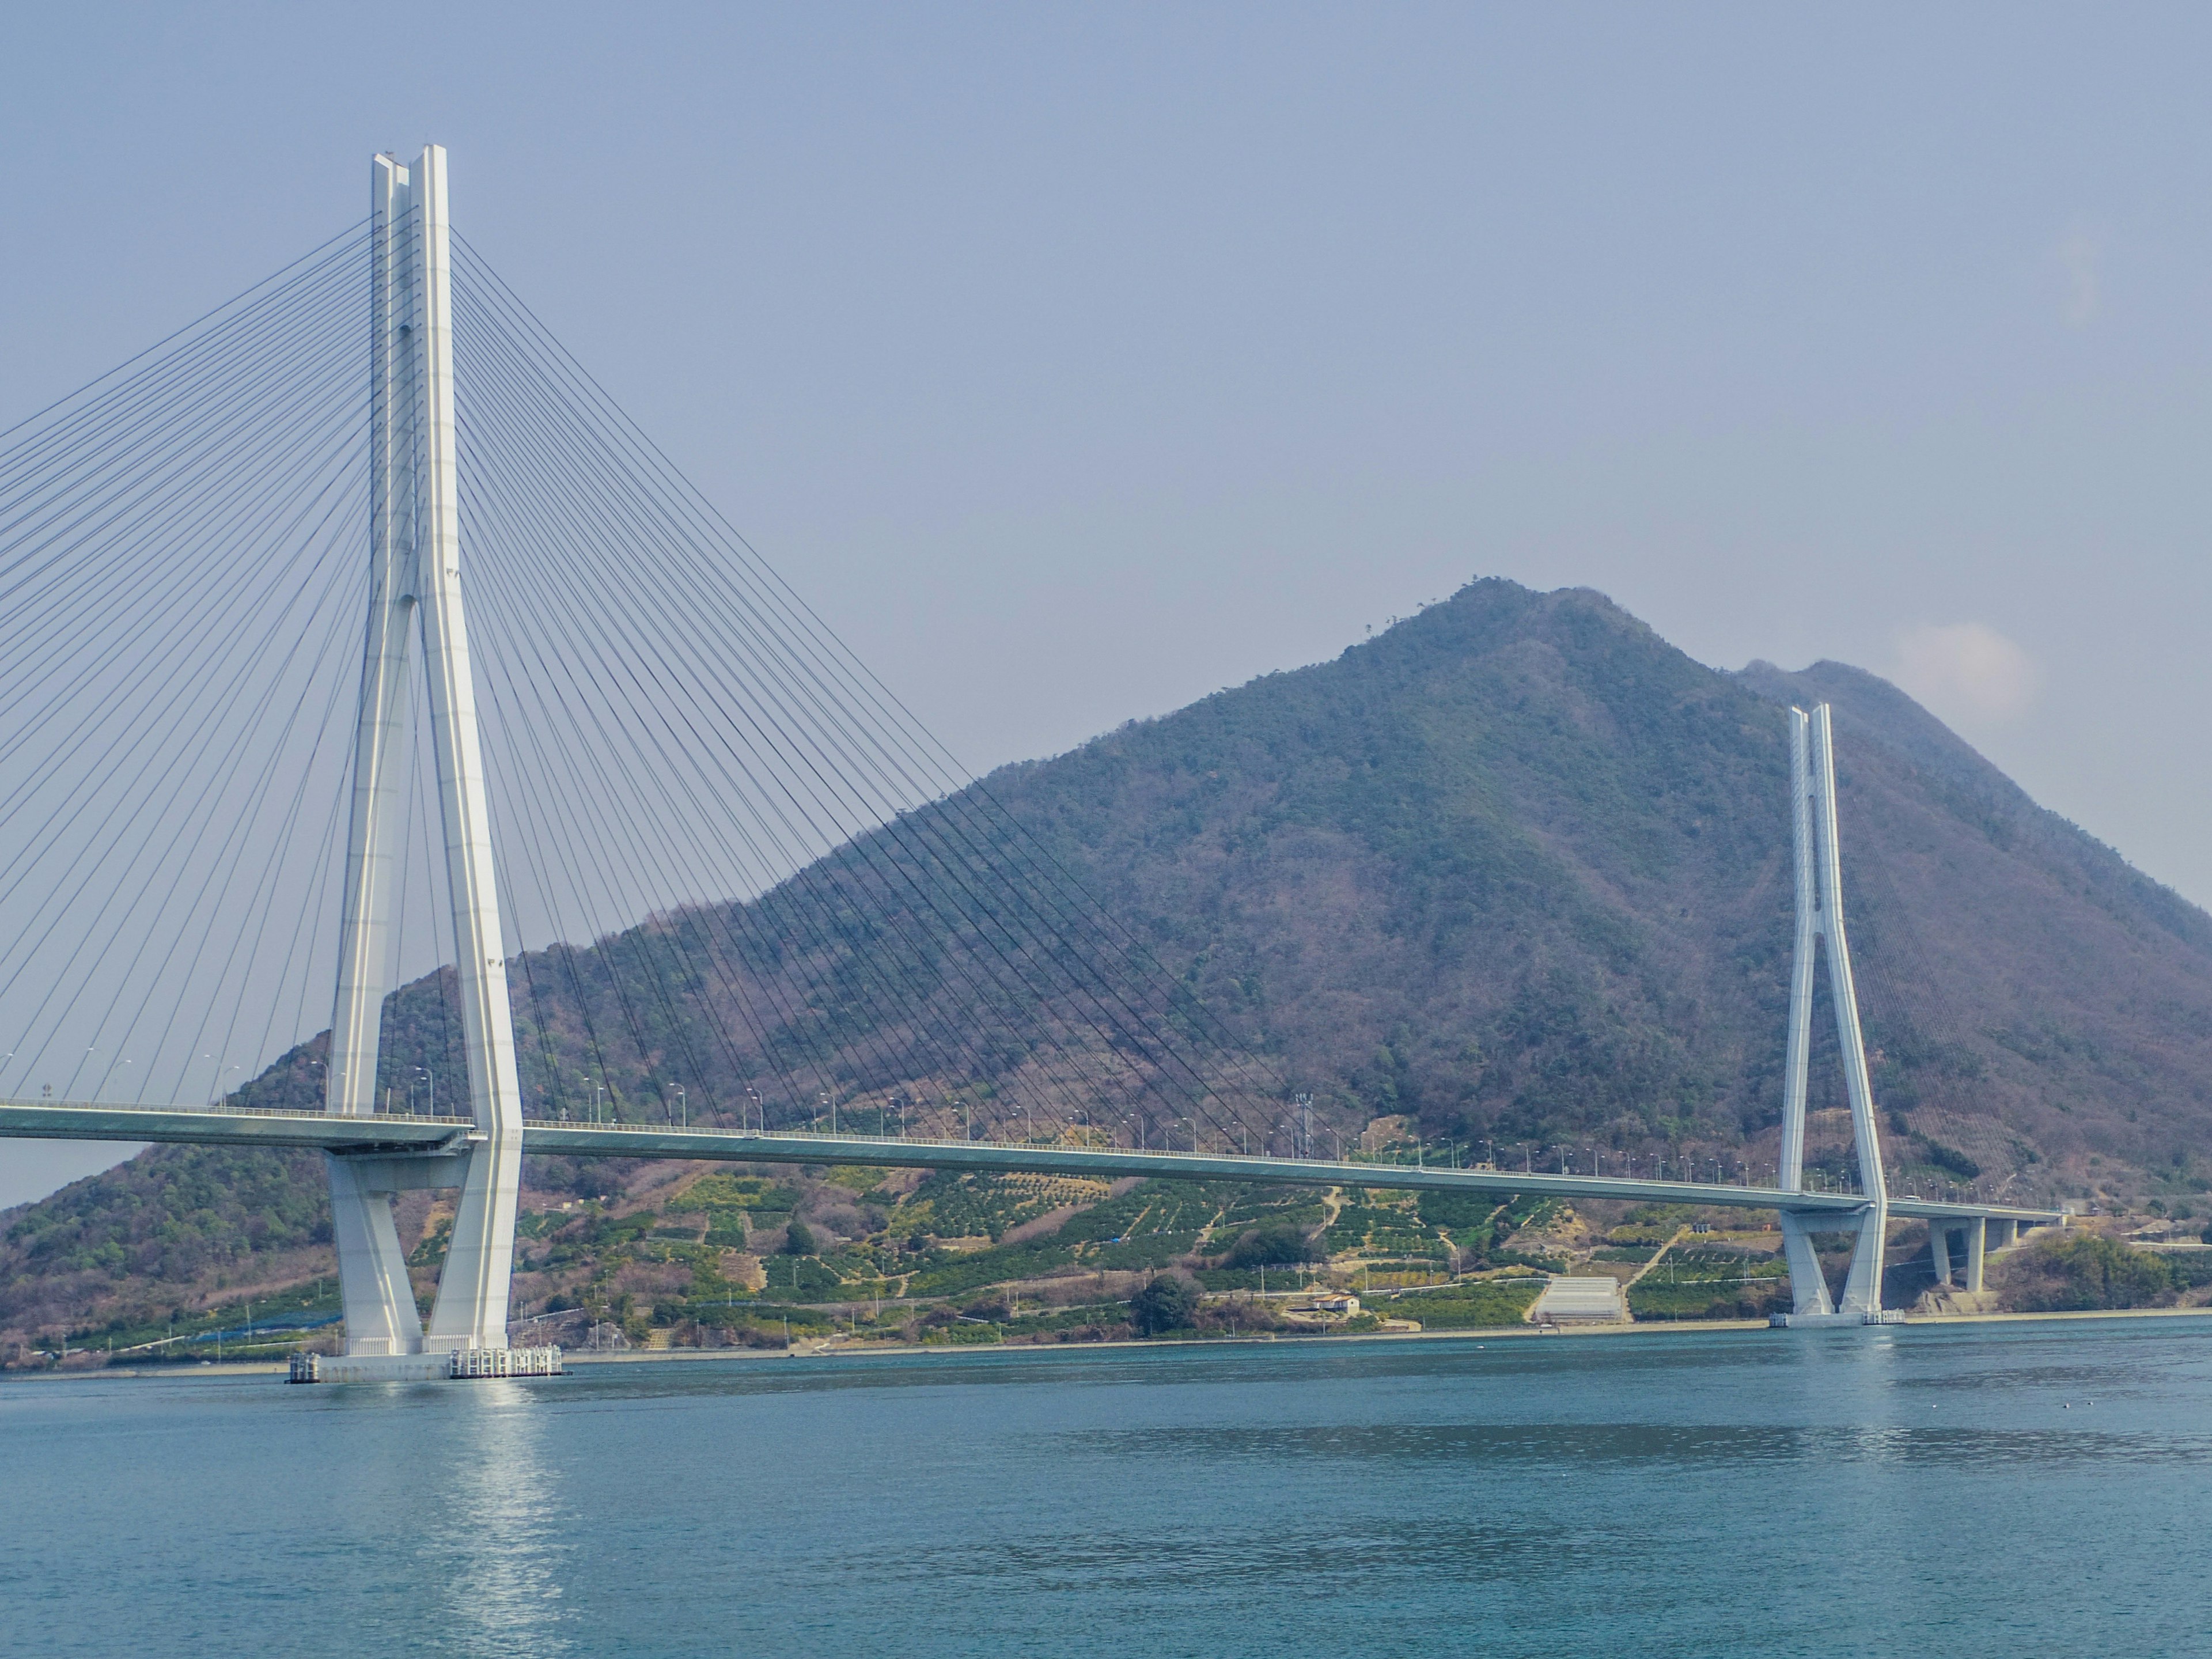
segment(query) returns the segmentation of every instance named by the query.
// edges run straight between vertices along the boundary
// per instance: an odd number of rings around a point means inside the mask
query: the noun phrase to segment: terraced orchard
[[[1734,1215],[1451,1194],[1132,1180],[1112,1182],[866,1170],[708,1169],[677,1163],[605,1168],[553,1158],[533,1160],[517,1235],[517,1329],[572,1346],[760,1346],[832,1339],[957,1344],[1272,1334],[1307,1336],[1380,1328],[1460,1331],[1519,1325],[1551,1273],[1616,1275],[1637,1321],[1759,1317],[1788,1297],[1778,1233]],[[118,1310],[104,1326],[70,1331],[68,1349],[149,1359],[333,1343],[335,1301],[307,1263],[295,1282],[214,1291],[178,1305]],[[424,1300],[450,1224],[450,1210],[422,1198],[401,1218]]]
[[[1354,1188],[1257,1188],[1227,1183],[867,1170],[696,1172],[672,1164],[662,1184],[640,1182],[629,1200],[585,1200],[528,1212],[520,1243],[529,1313],[575,1340],[680,1346],[764,1345],[832,1335],[939,1343],[1087,1340],[1145,1334],[1322,1333],[1376,1328],[1480,1329],[1522,1322],[1548,1273],[1599,1257],[1638,1272],[1683,1224],[1648,1215],[1599,1235],[1559,1201]],[[1692,1317],[1735,1274],[1736,1245],[1717,1242],[1668,1262],[1664,1290],[1631,1291],[1658,1317]],[[1189,1307],[1162,1310],[1142,1298],[1164,1276],[1188,1284]],[[1352,1294],[1361,1305],[1314,1306],[1322,1292]]]

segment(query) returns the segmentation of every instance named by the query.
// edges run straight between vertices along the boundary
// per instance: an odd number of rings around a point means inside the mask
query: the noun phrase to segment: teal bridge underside
[[[915,1168],[984,1173],[1030,1173],[1106,1179],[1130,1176],[1297,1185],[1545,1195],[1856,1215],[1868,1202],[1859,1194],[1781,1190],[1766,1187],[1506,1170],[1083,1146],[526,1120],[523,1147],[527,1153]],[[314,1149],[341,1153],[461,1152],[477,1133],[465,1120],[420,1116],[20,1102],[0,1103],[0,1137]],[[2012,1219],[2027,1227],[2057,1224],[2057,1211],[1893,1195],[1887,1208],[1893,1218],[1936,1220]]]

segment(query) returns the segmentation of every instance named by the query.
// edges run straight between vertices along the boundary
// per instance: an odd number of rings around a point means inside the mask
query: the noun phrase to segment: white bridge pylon
[[[1888,1198],[1844,916],[1830,705],[1823,702],[1810,712],[1790,709],[1796,929],[1790,1010],[1779,1185],[1784,1193],[1802,1193],[1815,951],[1824,944],[1843,1070],[1852,1115],[1856,1157],[1864,1206],[1850,1217],[1781,1206],[1779,1214],[1793,1294],[1792,1322],[1880,1321]],[[1833,1303],[1810,1235],[1840,1231],[1856,1234],[1840,1307]]]
[[[504,1347],[524,1129],[483,763],[461,590],[446,152],[434,144],[408,167],[381,155],[372,163],[371,289],[371,580],[358,709],[339,963],[327,1078],[326,1111],[363,1117],[374,1113],[380,1017],[391,982],[410,765],[410,651],[419,626],[447,876],[472,1130],[453,1148],[434,1152],[332,1153],[328,1159],[349,1358],[400,1357]],[[392,1216],[392,1196],[403,1189],[459,1188],[453,1232],[428,1330],[422,1324]]]

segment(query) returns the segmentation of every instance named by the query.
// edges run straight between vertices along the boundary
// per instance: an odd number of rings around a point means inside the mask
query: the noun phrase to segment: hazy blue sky
[[[584,361],[973,769],[1054,750],[1264,671],[1319,659],[1477,573],[1602,588],[1707,663],[1838,657],[1897,677],[2036,793],[2199,902],[2212,901],[2212,760],[2191,734],[2208,696],[2212,314],[2212,15],[2179,8],[1252,8],[232,7],[14,9],[0,64],[0,139],[11,164],[0,275],[0,425],[20,417],[359,217],[373,151],[449,146],[457,222]]]

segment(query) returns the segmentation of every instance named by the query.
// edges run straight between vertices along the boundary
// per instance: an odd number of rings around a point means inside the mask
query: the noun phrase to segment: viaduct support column
[[[1936,1218],[1929,1223],[1931,1266],[1936,1284],[1940,1286],[1948,1286],[1951,1281],[1952,1267],[1948,1235],[1949,1223]]]

